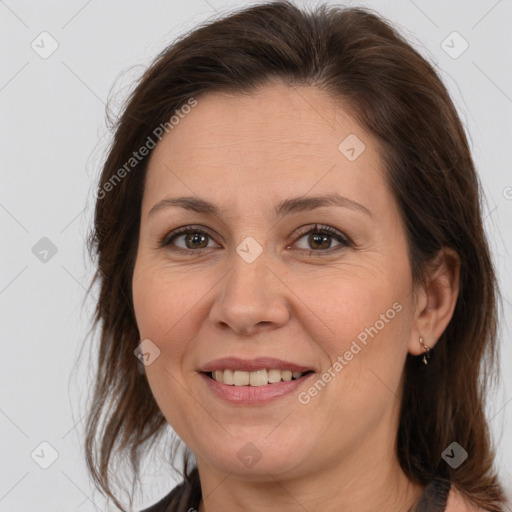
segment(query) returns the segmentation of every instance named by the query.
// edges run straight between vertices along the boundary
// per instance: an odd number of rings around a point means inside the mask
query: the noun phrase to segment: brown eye
[[[309,235],[308,236],[308,243],[314,248],[322,250],[329,249],[331,244],[329,239],[333,239],[331,235],[319,233],[314,233]]]
[[[302,235],[300,239],[305,238],[310,250],[306,248],[300,249],[311,255],[317,253],[319,255],[331,249],[332,239],[336,239],[339,243],[334,250],[329,252],[336,252],[340,247],[343,248],[351,246],[350,240],[342,233],[329,226],[322,226],[317,225],[305,232],[302,227],[298,234]]]
[[[315,225],[308,230],[307,227],[299,229],[297,235],[301,235],[299,239],[305,238],[309,248],[299,248],[299,252],[320,256],[326,253],[329,254],[353,245],[350,240],[346,235],[329,226]],[[190,254],[209,248],[207,243],[214,238],[207,232],[201,229],[194,228],[193,226],[186,226],[170,233],[164,236],[159,242],[158,247],[163,248],[168,248],[173,251]],[[339,243],[333,249],[332,245],[332,239],[334,239]],[[181,245],[177,245],[176,241],[182,239]]]
[[[205,246],[205,241],[209,235],[205,233],[197,232],[190,232],[184,235],[185,245],[189,248],[205,248],[207,245],[207,242]]]
[[[199,250],[208,248],[208,242],[212,237],[206,231],[189,227],[185,227],[174,231],[164,236],[159,242],[158,246],[161,248],[168,247],[179,252],[193,252]],[[176,245],[176,240],[182,240],[181,245]]]

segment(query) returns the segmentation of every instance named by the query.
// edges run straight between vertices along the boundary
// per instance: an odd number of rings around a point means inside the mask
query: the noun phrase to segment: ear
[[[423,343],[429,347],[433,348],[447,327],[452,317],[459,293],[460,259],[457,253],[449,248],[442,248],[429,266],[426,286],[422,286],[417,293],[413,321],[408,349],[409,353],[417,356],[425,352],[418,338],[423,337]]]

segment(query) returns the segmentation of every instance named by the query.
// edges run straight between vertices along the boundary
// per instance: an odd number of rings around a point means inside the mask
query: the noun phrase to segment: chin
[[[275,438],[271,440],[265,439],[270,429],[260,436],[249,436],[226,439],[224,443],[218,443],[212,440],[212,444],[205,448],[210,449],[213,444],[219,448],[215,453],[209,454],[208,458],[211,464],[221,471],[247,477],[252,480],[259,477],[263,480],[268,480],[269,474],[274,475],[286,474],[291,476],[300,472],[299,467],[303,472],[305,463],[308,459],[308,454],[304,453],[304,444],[293,440],[281,438]]]

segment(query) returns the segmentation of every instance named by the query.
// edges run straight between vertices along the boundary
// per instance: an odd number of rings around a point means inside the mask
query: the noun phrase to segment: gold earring
[[[423,346],[425,354],[424,352],[424,354],[422,360],[425,365],[427,365],[429,364],[430,356],[430,349],[427,345],[423,343],[423,339],[421,336],[419,339],[420,344]]]

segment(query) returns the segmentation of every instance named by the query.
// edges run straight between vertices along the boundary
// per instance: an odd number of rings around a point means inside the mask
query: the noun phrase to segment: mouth
[[[211,361],[196,370],[206,386],[205,390],[208,394],[208,398],[219,398],[223,402],[238,406],[243,405],[255,406],[260,405],[265,405],[287,395],[291,396],[316,374],[314,369],[304,365],[271,357],[261,357],[250,360],[236,357],[227,357]]]
[[[307,375],[314,373],[312,370],[302,371],[283,370],[274,368],[252,371],[234,370],[230,369],[216,370],[209,372],[201,372],[212,380],[225,385],[239,387],[257,387],[278,384],[282,382],[288,382],[298,380]]]
[[[302,371],[280,370],[274,371],[265,369],[252,371],[226,370],[203,371],[198,373],[205,385],[205,390],[208,395],[208,400],[219,399],[222,403],[237,406],[249,406],[253,407],[260,406],[266,406],[287,396],[298,395],[300,387],[305,386],[316,373],[311,370]]]

